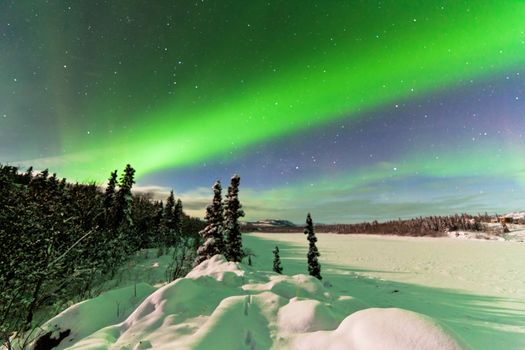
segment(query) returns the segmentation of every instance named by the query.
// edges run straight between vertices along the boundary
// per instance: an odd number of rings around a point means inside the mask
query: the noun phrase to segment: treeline
[[[353,224],[322,224],[316,225],[316,231],[320,233],[361,234],[381,234],[407,236],[430,236],[437,237],[446,235],[446,232],[455,231],[484,231],[488,228],[484,223],[491,222],[491,217],[487,214],[479,215],[459,214],[448,216],[432,216],[409,219],[404,220],[400,219],[383,222],[376,221]],[[267,232],[302,232],[302,227],[257,227],[247,226],[242,229],[247,231],[256,229],[255,230]]]
[[[184,261],[178,262],[191,268],[200,239],[198,233],[206,225],[201,221],[183,214],[182,202],[170,194],[165,204],[159,201],[153,201],[146,195],[131,194],[135,171],[129,164],[119,178],[117,171],[112,172],[104,192],[95,184],[70,183],[45,170],[35,175],[32,168],[20,173],[16,167],[0,165],[0,344],[9,345],[10,337],[31,330],[41,320],[36,320],[39,310],[51,307],[59,307],[71,300],[80,300],[89,297],[93,286],[112,277],[130,255],[144,248],[158,248],[158,254],[164,254],[172,247],[175,260],[177,251],[184,250]],[[173,274],[185,273],[178,265]]]
[[[434,216],[422,217],[404,220],[399,219],[383,222],[374,221],[355,224],[345,224],[321,225],[317,227],[317,232],[331,232],[343,234],[361,233],[374,234],[382,234],[406,236],[443,236],[450,231],[483,231],[484,227],[483,222],[490,222],[490,218],[487,214],[474,216],[467,214],[457,214],[452,216]]]

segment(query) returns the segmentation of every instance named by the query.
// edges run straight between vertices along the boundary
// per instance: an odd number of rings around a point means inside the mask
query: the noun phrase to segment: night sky
[[[217,1],[32,1],[0,1],[0,163],[48,169],[72,181],[95,181],[103,185],[111,172],[130,163],[137,171],[137,187],[163,197],[171,189],[182,199],[187,213],[203,217],[205,205],[211,200],[211,184],[220,178],[225,188],[234,172],[241,175],[241,197],[248,219],[278,218],[302,223],[309,210],[316,222],[347,222],[463,212],[504,212],[525,209],[525,1]]]

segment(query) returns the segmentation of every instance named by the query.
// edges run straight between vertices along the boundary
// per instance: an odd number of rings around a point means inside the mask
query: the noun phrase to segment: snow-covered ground
[[[489,228],[488,232],[478,231],[453,231],[447,232],[448,237],[458,239],[467,239],[490,240],[508,241],[525,242],[525,225],[519,224],[507,224],[507,228],[509,229],[509,233],[504,233],[502,227],[500,223],[482,223]],[[515,215],[517,213],[512,213],[507,215]],[[515,216],[508,216],[513,217]]]
[[[504,239],[507,240],[522,242],[525,242],[525,225],[517,224],[507,224],[507,226],[510,232],[506,234],[504,234]]]
[[[339,295],[347,294],[360,300],[370,307],[398,307],[427,315],[453,331],[472,349],[525,349],[525,244],[517,242],[475,240],[460,240],[445,238],[420,238],[388,236],[317,234],[323,278],[332,284],[331,291]],[[254,267],[261,269],[271,269],[271,251],[275,245],[279,245],[285,273],[306,273],[305,263],[307,247],[305,235],[299,234],[269,234],[255,233],[244,236],[244,244],[253,249],[258,256],[254,261]]]
[[[523,211],[520,211],[516,212],[512,212],[505,215],[505,217],[510,218],[511,218],[516,221],[517,220],[524,219],[525,217],[525,212]]]
[[[254,250],[253,267],[226,262],[219,257],[203,263],[184,278],[156,289],[145,283],[110,291],[96,298],[75,305],[48,322],[45,329],[60,331],[71,328],[71,333],[56,349],[306,349],[455,349],[460,347],[475,349],[525,349],[525,244],[513,242],[349,235],[318,234],[318,245],[321,255],[323,281],[305,275],[307,242],[304,234],[271,234],[255,233],[244,235],[244,246]],[[150,285],[161,277],[167,258],[152,255],[142,260],[141,265],[151,276]],[[284,276],[271,272],[274,246],[279,246]],[[128,278],[132,281],[143,280],[144,275],[137,266]]]

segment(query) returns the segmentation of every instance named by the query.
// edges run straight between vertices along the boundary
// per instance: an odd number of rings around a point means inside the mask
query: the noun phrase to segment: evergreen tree
[[[273,251],[274,256],[273,265],[273,271],[277,273],[282,274],[283,268],[282,269],[279,253],[279,249],[277,245]]]
[[[99,223],[101,227],[112,228],[116,226],[114,223],[114,205],[117,181],[117,170],[114,170],[110,175],[105,191],[103,199],[103,216],[99,219]]]
[[[30,182],[29,186],[33,193],[37,196],[43,196],[47,195],[47,181],[49,173],[48,169],[44,169],[44,170],[32,178],[31,182]]]
[[[20,183],[24,185],[28,185],[31,181],[33,177],[33,168],[34,167],[30,166],[25,173],[21,176],[21,180]]]
[[[306,226],[304,230],[304,234],[306,234],[309,242],[309,249],[307,255],[308,264],[308,268],[309,274],[321,280],[322,278],[320,273],[321,269],[321,266],[318,260],[320,254],[316,246],[317,239],[314,231],[312,219],[310,213],[307,213]]]
[[[113,229],[114,237],[112,244],[112,265],[115,266],[125,259],[125,256],[137,250],[140,243],[140,240],[133,226],[132,207],[133,197],[131,191],[133,184],[135,183],[134,178],[135,171],[128,163],[121,177],[119,184],[119,189],[115,196]]]
[[[223,232],[223,216],[222,197],[221,193],[222,189],[220,181],[216,181],[213,187],[214,196],[212,204],[208,205],[206,209],[206,214],[205,218],[207,225],[204,229],[199,232],[203,241],[202,245],[198,248],[197,255],[195,262],[196,266],[205,260],[210,258],[217,254],[225,254],[225,248]]]
[[[151,210],[151,196],[147,194],[135,194],[133,197],[133,202],[132,209],[134,228],[137,233],[138,241],[139,244],[137,248],[142,249],[152,246],[156,239],[156,234],[155,219],[156,213]]]
[[[175,246],[176,241],[177,237],[176,229],[175,208],[175,201],[173,191],[171,191],[166,203],[164,211],[164,223],[166,230],[166,241],[165,243],[166,247],[171,247]]]
[[[109,211],[113,204],[114,199],[115,195],[115,190],[117,182],[117,170],[114,170],[111,174],[105,191],[103,205],[105,211]]]
[[[164,250],[166,242],[166,228],[164,224],[164,206],[162,201],[160,201],[155,204],[156,212],[154,218],[153,224],[155,228],[156,234],[155,241],[155,245],[158,249],[157,255],[160,256],[164,254]]]
[[[226,252],[226,257],[231,261],[239,262],[243,259],[242,240],[240,229],[240,225],[238,221],[239,218],[245,215],[238,197],[240,178],[238,175],[234,175],[231,179],[231,181],[225,201],[225,235],[227,247]]]
[[[181,201],[179,197],[175,205],[174,212],[174,226],[177,237],[181,238],[183,231],[182,227],[183,223],[183,206]]]
[[[62,192],[63,191],[66,189],[67,182],[66,178],[62,178],[62,179],[59,184],[59,188]]]
[[[134,178],[135,170],[128,163],[120,179],[119,185],[119,189],[115,197],[115,224],[117,227],[125,222],[129,226],[133,225],[131,213],[131,203],[133,199],[131,191],[133,184],[135,183]]]

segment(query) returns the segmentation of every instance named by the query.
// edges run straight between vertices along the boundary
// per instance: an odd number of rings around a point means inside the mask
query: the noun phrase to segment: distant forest
[[[426,236],[437,237],[444,236],[451,231],[466,231],[489,232],[497,234],[501,234],[505,232],[506,228],[503,224],[496,229],[487,225],[487,223],[494,222],[499,215],[491,216],[486,213],[482,215],[459,214],[448,216],[432,216],[409,219],[402,220],[402,219],[380,222],[376,221],[353,224],[319,224],[315,226],[316,232],[321,233],[356,234],[378,234],[408,236]],[[243,227],[244,231],[249,232],[254,231],[276,233],[282,232],[287,233],[302,232],[304,227],[298,226],[263,226],[248,224]]]
[[[119,178],[116,170],[111,174],[105,189],[93,184],[70,183],[45,170],[35,175],[32,168],[22,173],[15,167],[0,164],[0,344],[8,344],[13,332],[25,332],[43,320],[36,319],[44,308],[59,308],[72,301],[79,301],[91,297],[95,286],[112,278],[131,256],[141,249],[156,248],[158,255],[167,254],[172,249],[174,262],[173,271],[167,271],[170,281],[186,273],[193,265],[197,248],[201,244],[199,233],[205,226],[204,221],[184,215],[181,201],[174,198],[173,193],[163,202],[151,200],[147,195],[132,194],[135,170],[128,164]]]

